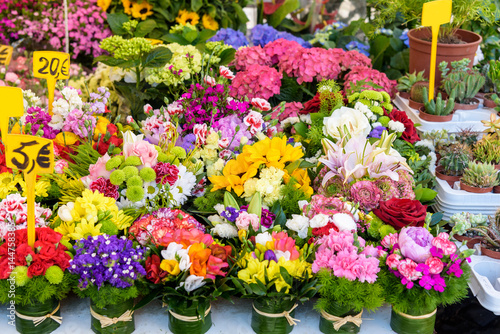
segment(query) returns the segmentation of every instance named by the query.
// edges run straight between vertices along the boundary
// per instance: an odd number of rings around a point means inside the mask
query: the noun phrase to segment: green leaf
[[[285,0],[285,1],[274,13],[269,16],[267,20],[269,25],[276,28],[285,18],[285,17],[293,11],[300,8],[300,1],[298,0]]]
[[[198,43],[201,43],[206,41],[210,38],[216,34],[216,31],[208,29],[203,29],[199,34],[199,38]]]
[[[107,14],[107,21],[111,29],[115,34],[120,35],[126,34],[126,30],[122,29],[123,23],[130,21],[127,15],[123,13],[109,13],[111,14]]]
[[[390,45],[390,41],[388,37],[384,35],[379,35],[372,41],[370,51],[374,58],[373,59],[373,67],[376,68],[380,68],[383,60],[383,57],[384,53],[389,46]]]
[[[432,226],[439,223],[442,219],[443,217],[443,213],[441,212],[437,212],[432,215],[431,220],[429,225]]]
[[[109,66],[114,66],[124,68],[124,69],[131,68],[138,66],[141,62],[137,59],[133,60],[129,60],[117,59],[113,57],[104,55],[103,56],[95,57],[94,62],[101,62]]]
[[[172,57],[172,53],[168,48],[164,47],[156,47],[143,57],[143,61],[142,65],[144,68],[147,67],[153,68],[157,67],[161,67],[165,65],[168,61],[170,61]]]
[[[138,24],[134,33],[135,37],[144,37],[157,27],[156,21],[152,19],[148,19],[148,20],[143,21]]]
[[[162,36],[161,39],[162,40],[169,43],[177,43],[181,45],[187,45],[191,44],[182,36],[177,34],[170,34],[170,33]]]
[[[153,290],[152,292],[145,296],[141,298],[141,299],[133,308],[133,310],[136,310],[141,308],[145,306],[155,299],[155,298],[159,297],[159,290]]]
[[[242,25],[243,23],[243,25],[249,21],[249,20],[247,16],[240,5],[234,2],[232,4],[233,10],[234,8],[235,13],[239,20]]]
[[[187,30],[189,31],[184,31],[182,35],[188,43],[192,44],[198,37],[199,36],[199,32],[196,30]],[[195,42],[194,44],[196,44]]]
[[[299,166],[299,168],[312,168],[317,166],[317,164],[311,163],[305,160],[302,160]]]
[[[263,296],[267,293],[265,291],[261,289],[259,285],[254,283],[250,283],[249,285],[251,289],[254,294],[259,296]]]
[[[280,266],[280,273],[283,279],[287,284],[292,285],[293,283],[293,279],[286,269],[286,268]]]
[[[219,65],[226,65],[228,64],[234,59],[236,51],[234,48],[228,48],[230,49],[225,49],[225,50],[221,52],[220,56],[219,56],[221,60],[220,59]]]
[[[400,51],[404,49],[405,47],[403,41],[398,38],[394,37],[390,38],[390,46],[396,51]]]
[[[203,5],[203,0],[192,0],[191,3],[191,7],[192,11],[197,12],[200,10]]]
[[[162,8],[155,7],[154,10],[155,11],[164,17],[167,21],[171,22],[174,21],[175,18],[177,14],[177,12],[171,12],[166,10]]]
[[[402,70],[406,72],[407,69],[409,69],[409,49],[406,50],[401,52],[396,53],[391,59],[390,64],[390,66],[396,69]]]
[[[418,188],[416,189],[415,190],[415,198],[420,201],[423,202],[428,202],[432,200],[437,196],[437,192],[431,189],[427,188]]]
[[[294,123],[294,127],[298,134],[305,138],[307,138],[308,126],[306,123],[300,122],[295,124]]]

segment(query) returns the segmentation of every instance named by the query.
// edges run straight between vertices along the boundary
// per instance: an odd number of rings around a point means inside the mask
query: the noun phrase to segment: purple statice
[[[226,207],[225,212],[224,210],[221,214],[221,216],[225,218],[229,221],[231,222],[235,222],[239,215],[240,211],[232,207]]]
[[[378,126],[374,128],[373,128],[369,134],[368,137],[371,138],[381,138],[383,131],[387,130],[387,128],[382,126]]]
[[[90,236],[86,239],[80,239],[75,246],[76,254],[70,262],[69,271],[79,277],[79,287],[82,289],[89,287],[89,283],[100,288],[105,284],[120,288],[126,288],[132,286],[135,280],[142,276],[146,275],[146,271],[142,263],[145,261],[145,257],[146,249],[139,246],[134,247],[132,241],[122,237],[103,235],[97,236]]]
[[[346,45],[346,49],[349,51],[353,50],[357,51],[362,54],[368,57],[370,54],[369,52],[370,46],[360,42],[356,41],[352,41]]]
[[[183,137],[179,136],[177,140],[175,145],[184,148],[187,152],[192,151],[195,147],[196,137],[197,136],[192,133],[190,133]]]
[[[243,46],[247,46],[248,42],[245,36],[242,32],[229,28],[223,28],[218,30],[216,34],[208,40],[213,42],[222,41],[226,44],[232,46],[235,50]]]
[[[247,129],[248,128],[238,116],[234,115],[230,115],[222,118],[217,121],[213,123],[212,128],[216,131],[220,131],[221,134],[220,137],[222,139],[228,138],[230,143],[228,149],[232,151],[237,147],[239,147],[242,137],[247,137],[249,140],[247,144],[250,145],[253,143],[249,139],[253,137]]]
[[[72,132],[81,138],[87,138],[91,134],[92,134],[96,126],[96,118],[90,114],[78,109],[74,109],[74,110],[70,112],[64,121],[62,131],[68,132],[66,131]]]
[[[39,107],[30,107],[27,111],[27,115],[25,119],[25,124],[31,124],[31,131],[30,129],[32,135],[37,135],[38,132],[44,138],[50,139],[54,139],[59,131],[58,131],[47,124],[51,121],[52,117],[46,112]]]

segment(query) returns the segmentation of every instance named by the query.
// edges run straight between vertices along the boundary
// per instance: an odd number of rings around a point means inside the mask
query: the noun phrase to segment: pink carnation
[[[364,80],[367,82],[371,82],[382,87],[381,89],[377,89],[367,85],[365,85],[365,88],[380,91],[385,91],[393,97],[396,91],[395,86],[396,88],[397,82],[394,80],[389,80],[385,74],[377,70],[370,68],[366,66],[354,66],[348,74],[344,77],[345,83],[344,89],[348,90],[352,87],[350,86],[358,81]]]
[[[275,69],[267,66],[263,66],[256,64],[248,66],[246,70],[238,72],[232,82],[231,87],[231,96],[242,99],[246,96],[250,99],[257,97],[262,98],[267,100],[274,95],[280,93],[282,74]]]
[[[416,270],[417,264],[413,260],[409,259],[404,259],[399,262],[398,267],[398,271],[407,279],[411,281],[413,281],[417,279],[421,276],[421,273]]]
[[[235,58],[233,64],[237,70],[242,71],[246,70],[252,65],[256,64],[266,66],[272,65],[271,59],[264,50],[261,46],[255,46],[251,47],[244,47],[240,48],[236,51]]]
[[[239,230],[246,230],[248,231],[250,225],[251,225],[254,231],[258,231],[260,227],[260,223],[259,218],[257,215],[242,211],[236,219],[235,223]]]

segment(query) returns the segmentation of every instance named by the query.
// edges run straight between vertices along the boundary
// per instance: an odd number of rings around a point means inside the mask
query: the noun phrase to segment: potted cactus
[[[500,259],[500,208],[496,213],[494,217],[489,216],[489,224],[486,226],[478,226],[474,228],[470,228],[469,230],[476,232],[481,235],[481,254],[493,258]]]
[[[419,109],[419,117],[423,120],[431,122],[444,122],[451,121],[455,105],[454,99],[455,95],[455,90],[452,91],[447,102],[442,99],[441,93],[438,93],[436,99],[428,100],[428,90],[424,86],[423,92],[424,102],[424,106]]]
[[[486,137],[475,143],[473,150],[475,160],[485,163],[490,163],[494,164],[496,169],[500,169],[500,140],[496,140],[490,139]]]
[[[444,61],[439,64],[439,68],[443,77],[442,84],[443,88],[450,97],[453,90],[455,93],[456,109],[467,110],[477,109],[479,105],[479,100],[474,97],[485,84],[485,77],[476,69],[469,69],[470,59],[465,58],[459,61],[451,62],[451,72],[448,67],[448,63]]]
[[[483,226],[488,226],[488,221],[487,217],[481,214],[474,214],[467,212],[463,212],[461,213],[456,213],[450,217],[449,223],[452,227],[451,233],[456,240],[461,241],[468,241],[478,237],[478,232],[471,229]]]
[[[424,82],[428,80],[424,78],[424,71],[421,71],[417,73],[416,72],[410,73],[403,76],[397,80],[398,84],[397,84],[396,88],[399,92],[399,95],[404,98],[409,99],[410,97],[410,92],[413,86],[416,82]]]
[[[454,144],[449,148],[444,156],[440,159],[439,164],[440,164],[436,169],[436,177],[443,180],[447,181],[451,188],[453,185],[456,181],[459,181],[464,171],[471,159],[470,150],[467,145],[459,144]]]
[[[460,180],[460,188],[468,192],[477,193],[486,193],[491,192],[494,186],[498,185],[498,180],[497,176],[498,172],[492,164],[478,163],[472,161],[468,163],[468,167],[464,171],[462,177]]]
[[[486,74],[488,78],[491,82],[493,92],[484,94],[483,99],[483,105],[488,108],[495,108],[499,104],[495,102],[492,97],[494,94],[498,93],[498,89],[500,89],[500,60],[490,60],[488,70]]]
[[[426,81],[416,81],[412,86],[410,91],[409,106],[414,109],[418,109],[417,110],[423,106],[425,101],[424,100],[423,92],[424,88],[430,89],[429,88],[429,83]]]

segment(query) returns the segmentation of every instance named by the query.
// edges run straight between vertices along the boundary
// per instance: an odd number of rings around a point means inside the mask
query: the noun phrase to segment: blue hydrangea
[[[208,41],[223,41],[227,45],[229,45],[236,49],[237,49],[243,46],[247,46],[248,42],[245,36],[242,32],[229,28],[222,28],[212,37]]]
[[[258,24],[251,30],[250,37],[251,42],[256,46],[259,45],[263,47],[269,43],[277,39],[277,35],[279,31],[272,27],[265,24]]]
[[[311,46],[312,45],[308,42],[299,37],[295,36],[290,33],[286,32],[279,32],[276,39],[282,38],[290,41],[294,41],[298,43],[303,47],[306,48],[310,48]]]
[[[355,50],[362,54],[366,56],[369,56],[369,49],[370,49],[369,45],[367,45],[357,41],[352,41],[346,45],[346,49],[350,51],[353,50]]]
[[[409,47],[409,40],[408,33],[408,29],[405,29],[402,33],[400,37],[398,38],[403,41],[406,46]]]

